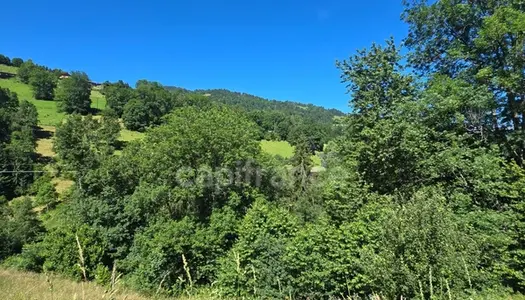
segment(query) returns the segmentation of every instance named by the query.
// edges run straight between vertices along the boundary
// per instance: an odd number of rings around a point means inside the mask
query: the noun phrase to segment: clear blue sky
[[[299,101],[347,111],[348,98],[334,63],[336,59],[344,59],[357,50],[368,46],[373,42],[383,43],[392,34],[399,43],[406,34],[407,26],[399,19],[402,9],[401,0],[301,0],[254,0],[250,1],[230,0],[221,1],[213,0],[144,0],[66,1],[62,0],[36,1],[19,0],[2,2],[2,34],[0,52],[11,57],[31,58],[37,63],[70,71],[77,70],[85,71],[94,81],[115,81],[121,79],[133,85],[140,78],[191,89],[204,88],[222,88],[249,93],[271,99]]]

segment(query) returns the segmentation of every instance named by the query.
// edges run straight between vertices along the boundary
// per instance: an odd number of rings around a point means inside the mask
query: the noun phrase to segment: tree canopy
[[[91,105],[91,101],[90,97],[91,93],[91,84],[87,75],[82,72],[72,72],[70,77],[63,79],[59,85],[56,94],[56,100],[60,102],[59,105],[60,109],[65,112],[70,114],[74,113],[83,114],[89,113]]]
[[[410,31],[402,43],[391,38],[380,44],[375,43],[335,63],[349,94],[349,114],[291,102],[276,102],[219,89],[190,91],[140,79],[134,89],[122,81],[104,84],[102,91],[107,97],[109,108],[101,118],[79,115],[89,112],[90,81],[84,73],[74,73],[60,84],[56,95],[70,115],[58,126],[54,140],[57,161],[50,166],[74,182],[72,188],[59,196],[50,177],[32,175],[35,142],[33,129],[37,119],[34,107],[8,90],[0,89],[0,164],[5,172],[0,172],[0,258],[5,265],[33,271],[54,271],[74,279],[93,280],[106,285],[110,268],[130,288],[154,297],[190,295],[208,292],[225,299],[504,299],[525,291],[525,200],[524,87],[525,7],[522,1],[405,1],[404,18]],[[287,140],[294,145],[292,158],[285,160],[261,152],[260,140]],[[128,130],[143,131],[144,138],[128,142],[119,141],[120,117]],[[323,169],[313,166],[312,153],[322,150]],[[54,219],[43,228],[39,220],[51,215]],[[35,196],[35,205],[27,198],[14,199],[25,194]],[[27,60],[19,70],[35,68]]]

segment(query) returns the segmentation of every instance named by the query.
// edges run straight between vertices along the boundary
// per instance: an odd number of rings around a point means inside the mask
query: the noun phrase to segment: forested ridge
[[[323,144],[332,139],[337,133],[332,126],[334,123],[334,118],[343,116],[344,113],[335,109],[327,109],[319,106],[289,101],[268,100],[260,97],[245,93],[235,92],[224,89],[211,89],[190,91],[182,88],[172,87],[167,86],[166,89],[180,92],[195,93],[209,98],[210,101],[220,103],[237,108],[247,112],[251,119],[257,123],[261,129],[261,137],[271,140],[286,140],[294,144],[297,139],[298,133],[310,135],[313,140],[317,139],[315,147],[314,145],[315,150],[323,151]]]
[[[525,288],[525,5],[521,0],[489,1],[443,0],[430,3],[423,0],[405,1],[402,19],[408,24],[409,36],[392,38],[369,46],[335,63],[348,90],[350,114],[295,103],[266,101],[254,96],[221,90],[187,91],[140,79],[133,88],[121,81],[100,86],[108,106],[103,111],[92,108],[93,89],[85,72],[73,72],[63,79],[51,70],[17,59],[17,80],[29,83],[36,98],[51,98],[66,118],[58,123],[53,139],[54,157],[43,159],[34,150],[41,133],[37,125],[39,107],[28,103],[6,88],[0,88],[0,255],[1,267],[60,275],[79,281],[92,281],[112,291],[119,285],[156,298],[201,295],[218,299],[522,299]],[[289,141],[295,146],[293,156],[287,160],[262,152],[260,139]],[[322,148],[324,172],[313,172],[312,154]],[[54,183],[57,178],[73,180],[72,187],[59,194]],[[143,138],[124,142],[120,138],[124,130],[143,133]],[[0,64],[15,65],[15,60],[0,55]]]

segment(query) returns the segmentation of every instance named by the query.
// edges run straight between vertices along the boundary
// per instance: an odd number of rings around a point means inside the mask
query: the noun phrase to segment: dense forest
[[[287,101],[268,100],[263,98],[245,93],[233,92],[223,89],[213,89],[209,90],[196,90],[192,92],[198,95],[203,95],[209,98],[210,101],[237,108],[247,112],[249,118],[259,125],[260,131],[260,137],[269,140],[280,140],[287,141],[293,144],[297,143],[301,135],[307,136],[311,142],[312,149],[322,151],[324,144],[335,137],[338,133],[337,128],[332,126],[334,123],[334,117],[339,117],[344,115],[342,112],[335,109],[328,109],[310,104],[304,104],[295,102]],[[190,92],[184,89],[175,87],[166,87],[167,89],[179,92]]]
[[[52,70],[31,66],[27,79],[36,94],[53,97],[67,118],[57,126],[53,145],[58,156],[45,163],[35,153],[35,138],[38,134],[36,109],[8,89],[0,89],[0,166],[0,260],[4,267],[36,272],[55,272],[76,280],[111,286],[117,273],[122,285],[150,296],[194,295],[205,291],[219,299],[507,299],[525,292],[525,3],[520,0],[490,1],[443,0],[434,2],[406,1],[402,18],[408,25],[409,33],[402,41],[392,38],[359,51],[335,64],[349,93],[350,114],[289,102],[268,101],[254,96],[220,90],[189,91],[142,80],[133,88],[122,81],[101,86],[109,107],[97,113],[89,105],[89,77],[80,71],[59,82]],[[288,164],[260,150],[260,138],[293,140],[294,154]],[[76,183],[59,198],[48,172],[39,172],[48,164]],[[145,132],[145,137],[122,145],[118,140],[121,128]],[[312,172],[311,153],[323,148],[325,172]],[[17,60],[20,80],[24,80],[25,62]],[[13,65],[15,59],[0,56],[0,62]],[[53,87],[42,93],[40,87]]]

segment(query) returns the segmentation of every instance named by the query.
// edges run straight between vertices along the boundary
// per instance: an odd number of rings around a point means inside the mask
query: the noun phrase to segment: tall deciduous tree
[[[148,127],[152,125],[160,125],[162,117],[169,113],[177,104],[176,94],[170,92],[157,82],[150,82],[143,80],[139,80],[136,85],[136,89],[134,90],[133,97],[123,108],[123,121],[126,127],[131,130],[143,131]]]
[[[103,92],[106,97],[108,107],[115,111],[118,116],[122,116],[124,109],[125,105],[132,99],[134,94],[133,89],[127,84],[120,80],[119,82],[104,85]]]
[[[347,84],[348,91],[351,96],[350,105],[352,111],[346,119],[345,132],[346,142],[342,145],[346,154],[347,159],[356,159],[358,172],[378,191],[385,193],[389,193],[400,187],[405,187],[415,180],[413,176],[417,173],[417,162],[420,157],[419,147],[423,146],[421,138],[422,134],[417,127],[401,117],[400,113],[405,111],[402,106],[415,100],[416,96],[416,91],[413,85],[413,79],[407,75],[403,75],[403,68],[400,63],[401,57],[392,38],[384,47],[373,44],[370,50],[362,50],[356,55],[345,61],[337,62],[343,82]]]
[[[16,57],[18,58],[14,58],[11,60],[11,64],[15,67],[20,67],[23,63],[24,62],[22,58],[20,58]]]
[[[59,106],[60,110],[70,114],[75,113],[86,114],[90,111],[91,101],[90,97],[91,91],[91,84],[86,73],[82,72],[72,72],[70,77],[62,80],[62,81],[59,85],[56,95],[56,100],[60,101]]]
[[[29,59],[20,65],[19,69],[17,74],[21,82],[28,84],[32,73],[37,66],[35,65],[31,59]]]
[[[31,85],[35,99],[44,100],[53,100],[54,96],[54,91],[56,84],[57,79],[51,72],[38,68],[32,71],[29,81],[30,86]]]
[[[120,132],[120,127],[117,120],[113,118],[102,118],[98,120],[93,119],[91,115],[85,117],[75,114],[68,117],[65,122],[57,128],[55,138],[54,149],[57,153],[65,169],[76,174],[79,177],[89,170],[98,167],[101,157],[108,155],[113,153],[115,144]]]
[[[0,64],[9,65],[11,65],[11,61],[10,58],[4,55],[0,54]]]
[[[409,35],[405,42],[411,50],[410,61],[413,66],[424,74],[440,73],[455,78],[461,77],[474,85],[487,85],[494,95],[492,117],[491,135],[505,144],[508,156],[513,158],[520,165],[524,165],[525,153],[525,140],[523,136],[525,129],[525,109],[523,105],[525,98],[525,58],[524,54],[525,40],[525,7],[521,0],[499,1],[437,1],[431,4],[424,0],[406,1],[404,19],[409,25]]]

